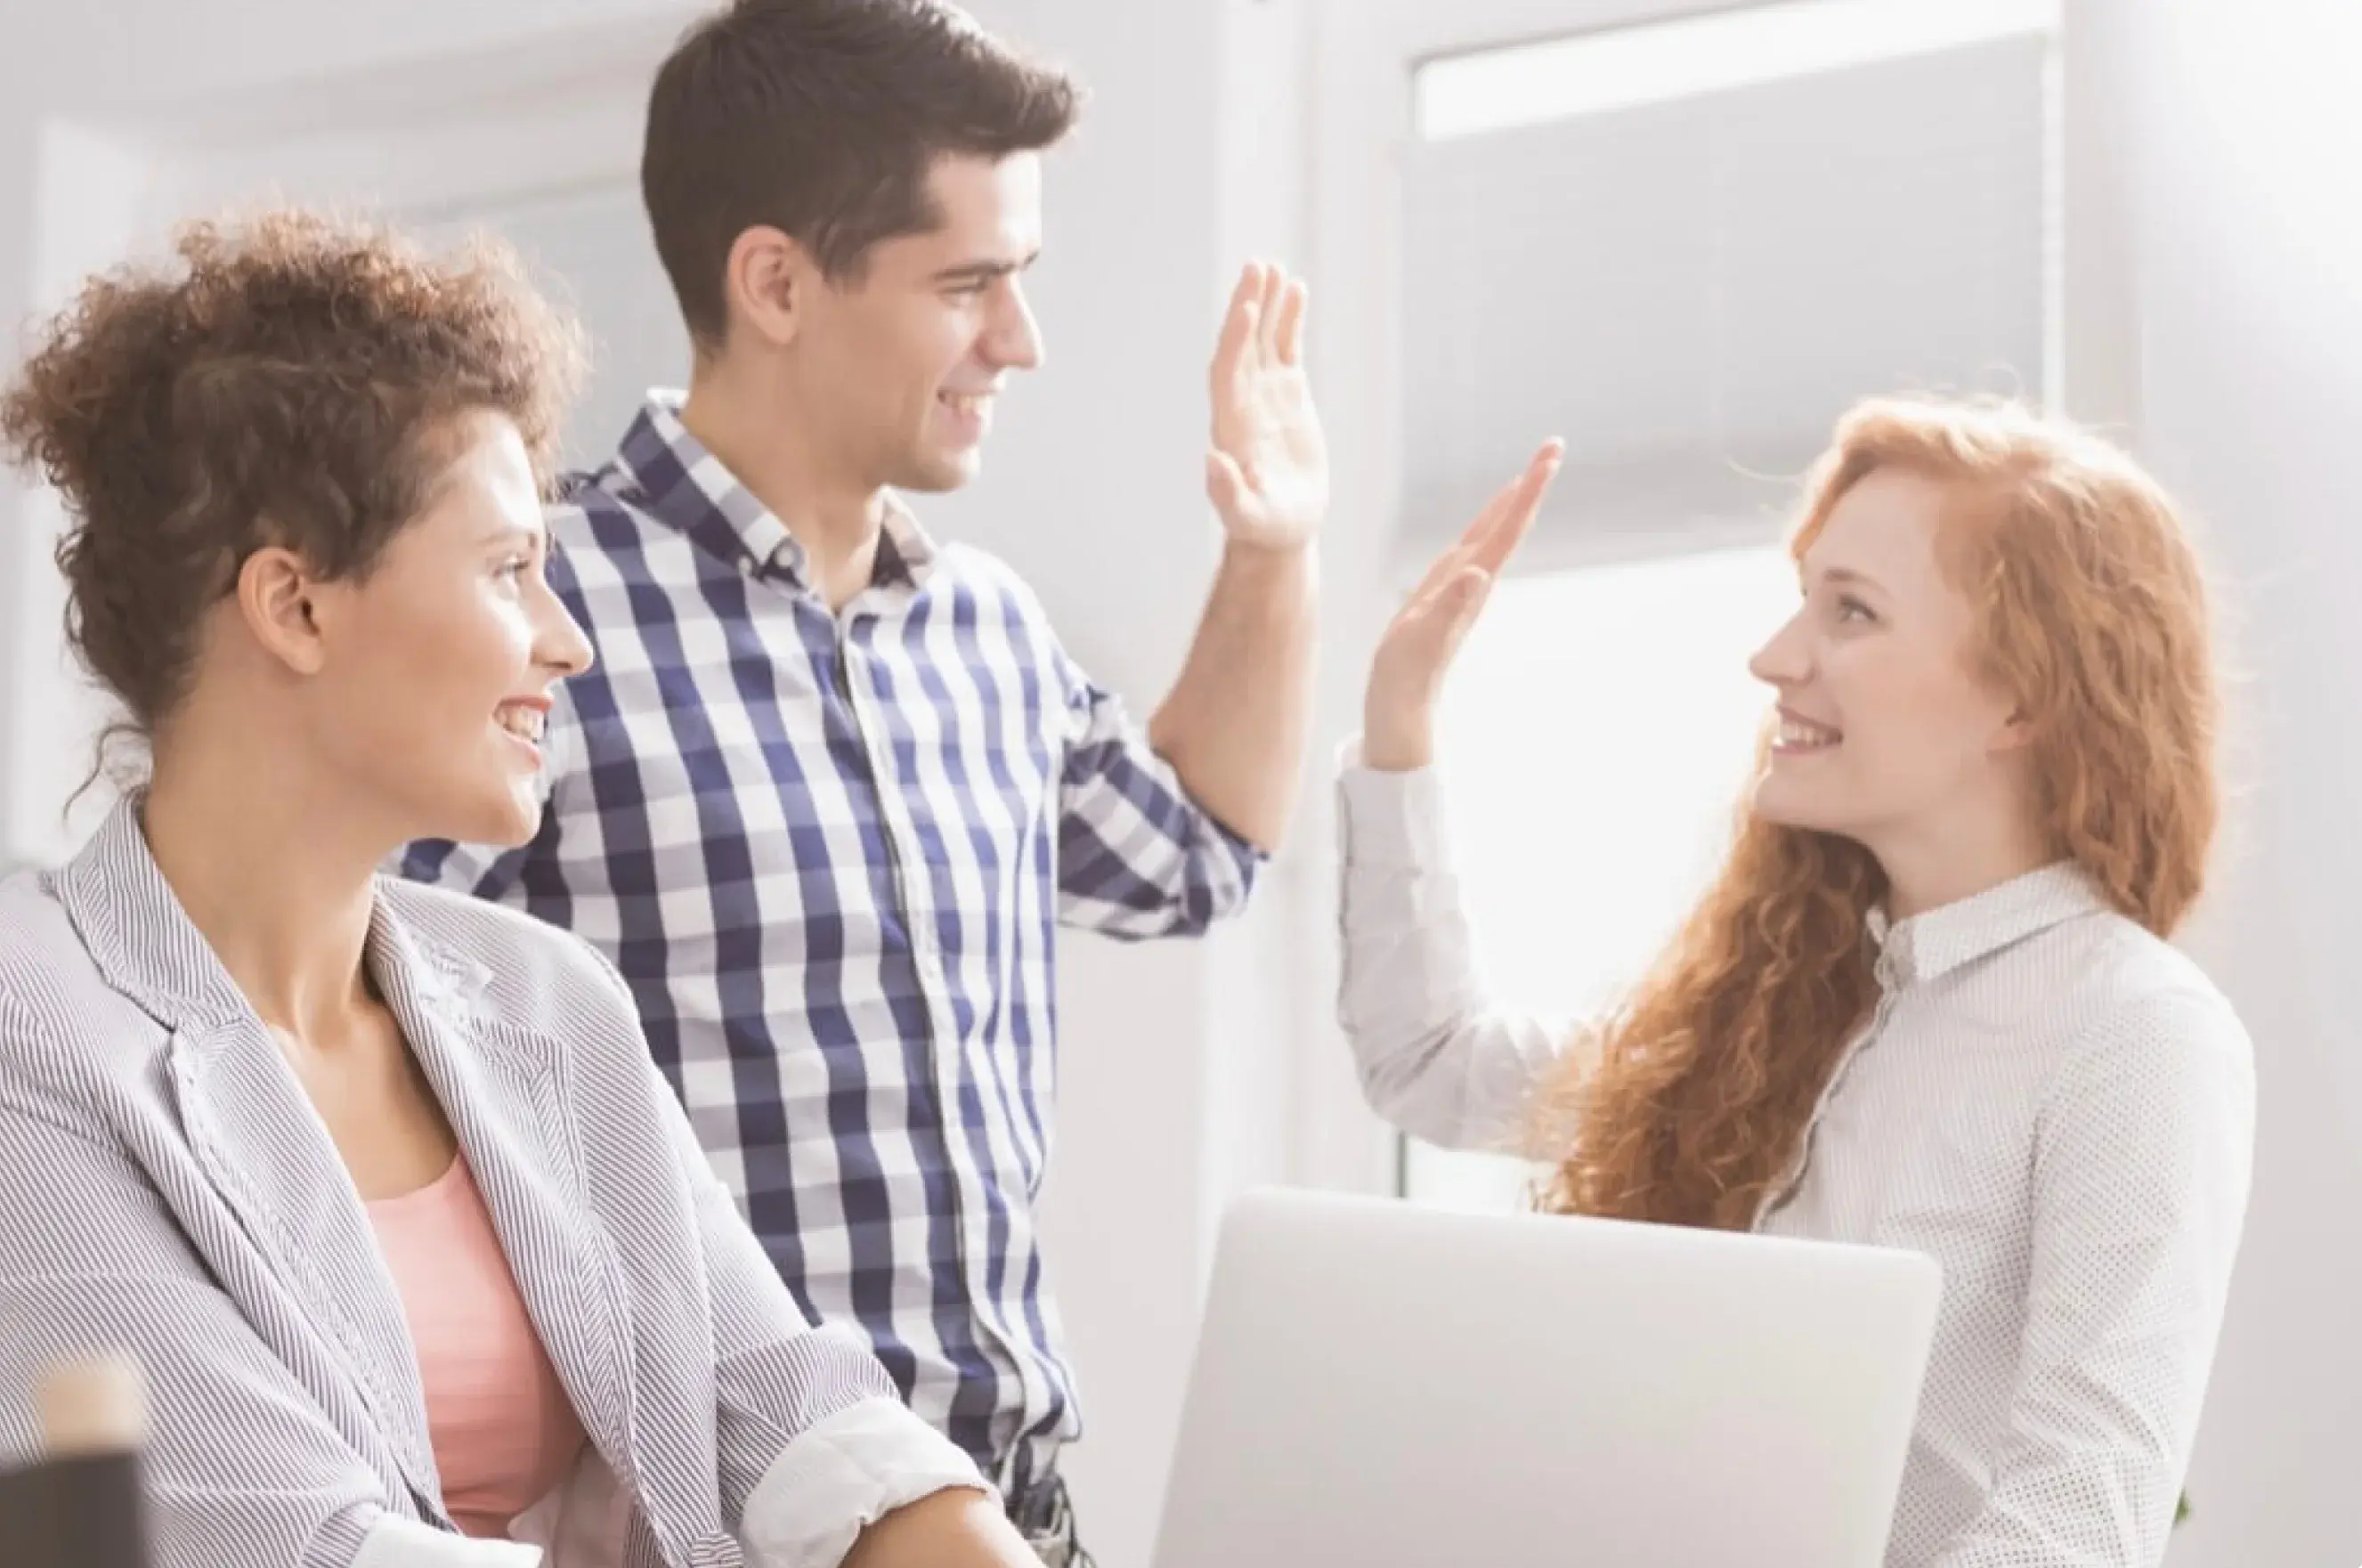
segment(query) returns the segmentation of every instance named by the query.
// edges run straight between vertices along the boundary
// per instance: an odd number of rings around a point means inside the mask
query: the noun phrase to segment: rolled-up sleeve
[[[1126,939],[1197,934],[1244,907],[1264,857],[1259,849],[1228,829],[1188,795],[1172,767],[1155,753],[1118,697],[1092,683],[1062,657],[1059,663],[1070,721],[1062,777],[1058,851],[1059,916],[1064,922]]]
[[[760,1568],[834,1568],[849,1552],[860,1530],[898,1508],[948,1488],[988,1489],[969,1457],[890,1397],[849,1405],[804,1431],[782,1450],[746,1501],[740,1536],[751,1562]]]

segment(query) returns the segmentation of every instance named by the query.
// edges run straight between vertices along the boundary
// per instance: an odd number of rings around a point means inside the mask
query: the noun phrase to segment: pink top
[[[447,1512],[461,1530],[472,1537],[505,1538],[512,1520],[564,1479],[586,1441],[583,1431],[530,1319],[473,1176],[460,1156],[435,1181],[414,1192],[366,1206],[403,1306],[420,1369],[431,1440]]]

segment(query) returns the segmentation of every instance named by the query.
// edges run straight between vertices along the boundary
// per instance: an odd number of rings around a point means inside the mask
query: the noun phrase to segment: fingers
[[[1492,574],[1473,565],[1462,567],[1436,590],[1423,613],[1437,625],[1440,651],[1448,658],[1481,610],[1495,580]]]
[[[1467,566],[1455,572],[1431,592],[1426,602],[1417,606],[1411,617],[1415,624],[1412,635],[1420,651],[1420,664],[1440,681],[1488,597],[1494,578],[1478,567]]]
[[[1215,359],[1216,376],[1233,374],[1252,362],[1297,366],[1301,362],[1304,324],[1308,290],[1301,279],[1293,277],[1281,266],[1252,260],[1242,267],[1227,312]]]
[[[1489,595],[1494,579],[1481,568],[1463,563],[1428,591],[1407,605],[1386,630],[1373,658],[1363,697],[1363,759],[1373,767],[1396,770],[1425,765],[1431,756],[1435,710],[1451,664]]]
[[[1213,378],[1219,382],[1237,375],[1259,333],[1264,282],[1259,265],[1252,262],[1242,269],[1228,306],[1213,361]]]
[[[1407,597],[1407,602],[1417,602],[1434,592],[1454,571],[1469,563],[1473,544],[1491,519],[1491,510],[1489,506],[1455,543],[1441,553],[1433,560]]]
[[[1452,661],[1488,595],[1492,579],[1479,568],[1463,567],[1426,595],[1407,606],[1388,629],[1374,658],[1364,694],[1365,736],[1418,734],[1431,730],[1432,712]]]
[[[1455,656],[1462,643],[1487,603],[1496,579],[1490,573],[1479,571],[1455,579],[1447,605],[1447,612],[1451,617],[1451,628],[1446,651],[1447,657]]]
[[[1564,442],[1554,437],[1541,445],[1521,472],[1496,491],[1454,544],[1433,561],[1409,596],[1414,600],[1434,590],[1460,567],[1473,563],[1496,575],[1530,527],[1540,501],[1563,459]]]
[[[1414,601],[1433,592],[1456,570],[1471,562],[1475,549],[1497,525],[1512,500],[1518,481],[1513,480],[1497,490],[1455,542],[1433,561],[1408,595]]]
[[[1255,345],[1262,363],[1275,362],[1278,357],[1276,332],[1288,278],[1285,271],[1275,265],[1258,262],[1254,265],[1261,275],[1262,291],[1257,315],[1260,330]]]
[[[1273,334],[1276,361],[1285,366],[1299,366],[1302,361],[1304,327],[1308,294],[1308,287],[1301,278],[1289,278],[1281,295]]]
[[[1543,499],[1563,459],[1563,443],[1554,438],[1543,444],[1529,461],[1528,467],[1496,502],[1499,509],[1485,534],[1473,546],[1470,558],[1489,573],[1497,574],[1530,530]]]

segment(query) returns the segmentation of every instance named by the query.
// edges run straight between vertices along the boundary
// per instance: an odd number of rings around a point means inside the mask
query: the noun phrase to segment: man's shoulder
[[[676,609],[696,602],[709,574],[689,537],[659,517],[628,472],[613,466],[566,477],[557,496],[544,506],[551,547],[547,569],[549,582],[593,644],[598,658],[593,670],[627,652],[614,639],[629,640],[647,614],[651,589]]]
[[[1012,565],[987,549],[964,542],[949,542],[939,547],[928,587],[935,592],[947,588],[1000,613],[1006,624],[1021,628],[1040,638],[1054,636],[1049,614],[1035,590]]]
[[[562,551],[599,551],[646,536],[656,524],[646,495],[620,466],[613,462],[594,469],[571,470],[560,476],[543,512],[553,539]]]

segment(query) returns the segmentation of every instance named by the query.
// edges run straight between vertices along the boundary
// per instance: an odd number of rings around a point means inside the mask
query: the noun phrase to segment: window
[[[1568,464],[1529,552],[1540,568],[1760,536],[1842,411],[1867,393],[1911,391],[2045,395],[2053,353],[2052,48],[2042,6],[2015,0],[1808,0],[1429,61],[1411,78],[1421,126],[1402,167],[1405,553],[1429,555],[1546,434],[1568,438]]]
[[[1611,31],[1466,53],[1437,61],[1417,72],[1414,114],[1418,136],[1428,142],[1580,115],[1600,114],[2044,32],[2057,26],[2059,0],[1794,0],[1785,4],[1755,5]]]

